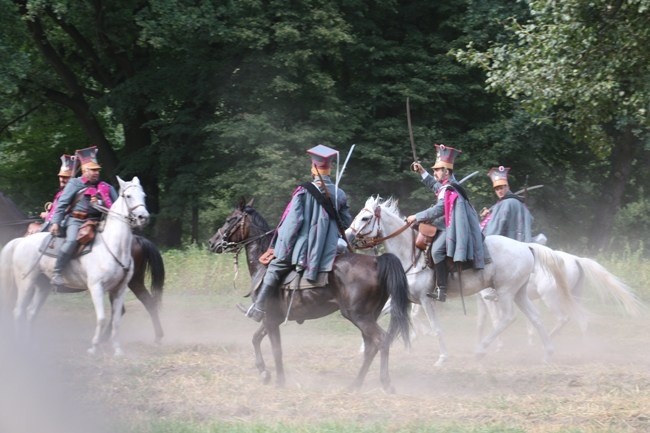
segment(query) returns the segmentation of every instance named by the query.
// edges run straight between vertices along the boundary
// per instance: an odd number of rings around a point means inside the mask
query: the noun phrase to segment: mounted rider
[[[276,294],[284,277],[293,269],[303,273],[303,277],[310,281],[317,281],[318,273],[332,271],[341,232],[348,228],[352,221],[345,192],[335,186],[330,176],[332,160],[339,152],[322,144],[307,150],[312,160],[311,174],[313,180],[297,187],[292,194],[292,198],[281,218],[277,231],[274,248],[275,257],[269,264],[261,286],[253,304],[246,310],[246,316],[258,322],[263,319],[265,312],[265,302],[268,296]]]
[[[44,221],[39,231],[49,231],[50,224],[59,199],[63,191],[73,174],[73,170],[75,158],[74,156],[64,154],[60,157],[61,165],[58,174],[57,174],[59,182],[59,188],[57,192],[50,203],[46,203],[44,212],[40,213],[40,218]]]
[[[528,243],[532,241],[532,229],[533,217],[524,202],[523,198],[513,193],[510,189],[508,179],[510,168],[508,167],[501,166],[491,168],[487,175],[491,180],[494,191],[499,200],[489,209],[485,208],[481,211],[481,228],[484,235],[502,235],[519,241]]]
[[[435,144],[437,155],[436,161],[432,167],[435,180],[440,184],[440,188],[434,187],[435,183],[432,179],[427,179],[428,173],[421,173],[424,183],[432,190],[437,189],[437,201],[432,207],[407,217],[408,223],[423,222],[440,226],[440,222],[444,219],[444,230],[439,230],[436,234],[431,247],[431,251],[436,277],[436,289],[429,296],[441,302],[446,301],[447,281],[447,257],[452,258],[453,262],[464,262],[471,261],[474,269],[483,269],[485,260],[485,253],[483,247],[483,238],[480,231],[478,216],[469,201],[466,193],[456,180],[453,173],[454,160],[462,151],[440,144]]]
[[[99,180],[101,167],[97,161],[97,146],[87,148],[75,151],[76,161],[81,164],[82,176],[70,179],[59,197],[52,216],[50,231],[54,236],[59,236],[61,226],[65,227],[65,240],[59,252],[54,269],[51,284],[55,289],[63,285],[62,272],[74,254],[78,246],[77,235],[82,224],[88,220],[101,220],[102,212],[95,206],[102,206],[109,209],[113,202],[118,199],[118,194],[112,185]]]

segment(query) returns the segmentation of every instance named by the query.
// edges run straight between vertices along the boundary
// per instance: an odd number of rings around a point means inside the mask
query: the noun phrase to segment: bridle
[[[351,229],[355,235],[355,247],[358,249],[368,249],[373,248],[387,240],[397,236],[413,225],[411,223],[407,222],[401,227],[392,233],[386,236],[382,236],[381,231],[381,226],[380,222],[381,216],[381,206],[377,205],[374,210],[374,211],[367,208],[362,209],[375,215],[357,230]],[[364,229],[371,223],[370,231],[365,232],[369,234],[375,232],[378,234],[373,237],[369,237],[363,234]]]
[[[128,189],[134,187],[138,185],[130,184],[123,189],[120,193],[120,197],[122,197],[127,206],[127,215],[123,215],[117,212],[112,208],[108,208],[104,206],[98,205],[92,205],[103,213],[107,215],[112,215],[125,222],[130,226],[133,227],[138,219],[133,215],[134,210],[142,206],[146,208],[146,207],[143,201],[133,206],[129,206],[129,200],[125,193]]]
[[[250,226],[257,227],[250,222],[250,214],[245,211],[241,211],[241,213],[235,217],[237,219],[230,224],[223,230],[221,238],[223,251],[238,253],[248,245],[257,241],[267,236],[275,231],[275,229],[270,230],[249,238]],[[238,232],[240,235],[240,241],[231,241],[230,238]]]

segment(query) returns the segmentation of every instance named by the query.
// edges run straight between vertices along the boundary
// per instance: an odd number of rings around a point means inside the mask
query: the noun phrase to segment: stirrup
[[[445,302],[446,300],[446,288],[443,288],[437,287],[431,292],[427,293],[427,296],[437,301],[441,302]]]
[[[265,315],[265,313],[263,310],[259,309],[255,303],[252,303],[245,313],[245,316],[250,318],[256,321],[257,322],[261,322]]]

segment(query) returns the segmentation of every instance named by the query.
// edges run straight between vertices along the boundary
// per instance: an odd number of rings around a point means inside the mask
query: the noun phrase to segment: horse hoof
[[[263,384],[265,384],[266,385],[270,383],[271,379],[271,374],[267,371],[266,370],[262,372],[261,371],[260,376],[261,377]]]
[[[436,363],[435,362],[434,367],[441,367],[445,364],[447,360],[447,356],[441,355],[438,359]]]
[[[384,386],[383,389],[386,394],[392,395],[396,393],[394,386],[392,384],[390,385]]]
[[[116,358],[119,358],[124,356],[124,351],[120,348],[116,348],[114,351],[114,355],[112,355]]]
[[[486,357],[486,352],[484,351],[478,351],[475,353],[475,357],[478,362]]]
[[[97,348],[93,346],[87,350],[87,353],[92,356],[96,355],[97,351]]]

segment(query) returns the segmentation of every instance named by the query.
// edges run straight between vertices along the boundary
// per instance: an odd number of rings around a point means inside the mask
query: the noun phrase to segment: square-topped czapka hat
[[[489,170],[488,175],[492,182],[493,188],[496,188],[497,186],[508,185],[508,175],[510,168],[508,167],[501,166],[497,167],[494,167]]]
[[[74,161],[74,156],[65,154],[60,157],[61,162],[61,166],[59,171],[58,176],[63,177],[71,177],[73,169]]]
[[[450,147],[446,146],[443,144],[435,144],[436,149],[437,153],[436,160],[432,168],[435,169],[440,168],[444,168],[453,169],[454,165],[454,159],[463,151]]]
[[[327,146],[320,144],[306,151],[310,156],[312,160],[312,171],[314,174],[329,175],[331,171],[331,166],[333,158],[338,155],[338,151]]]
[[[88,148],[77,150],[75,151],[75,155],[78,159],[80,163],[82,168],[96,169],[100,169],[102,167],[98,163],[97,158],[97,154],[98,150],[96,146],[93,146]]]

